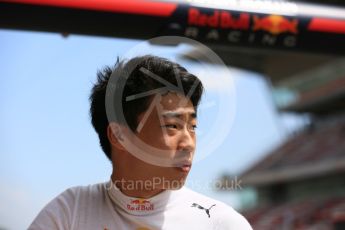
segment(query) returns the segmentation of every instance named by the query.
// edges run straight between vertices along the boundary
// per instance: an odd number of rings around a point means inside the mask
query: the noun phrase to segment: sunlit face
[[[138,120],[140,129],[138,129],[137,137],[146,144],[155,148],[157,152],[151,154],[164,154],[164,158],[168,159],[173,163],[172,167],[166,167],[154,165],[144,162],[139,163],[144,164],[143,171],[143,177],[158,177],[162,179],[162,182],[164,177],[164,184],[158,185],[162,188],[167,189],[175,189],[179,188],[183,185],[191,167],[195,149],[196,139],[195,131],[197,120],[195,110],[191,101],[185,97],[177,93],[168,93],[161,96],[160,99],[156,104],[151,111],[148,110],[140,115]]]

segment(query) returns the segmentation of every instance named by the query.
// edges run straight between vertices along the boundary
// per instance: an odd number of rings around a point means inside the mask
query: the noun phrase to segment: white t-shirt
[[[82,187],[76,187],[68,189],[53,200],[40,212],[29,228],[29,230],[47,230],[54,229],[65,230],[69,229],[74,230],[145,230],[162,229],[166,230],[187,229],[209,230],[214,229],[224,230],[239,229],[248,230],[252,229],[246,219],[232,208],[221,202],[212,199],[192,191],[188,188],[184,187],[179,190],[167,190],[155,196],[148,199],[144,199],[129,197],[125,195],[110,181],[109,182]]]

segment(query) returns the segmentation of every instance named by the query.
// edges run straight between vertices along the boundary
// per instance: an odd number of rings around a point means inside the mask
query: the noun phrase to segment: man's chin
[[[173,186],[169,186],[164,189],[169,190],[177,190],[181,189],[184,185],[184,184],[180,185],[177,186],[175,185]]]
[[[184,178],[180,178],[175,180],[168,181],[170,182],[164,185],[165,189],[172,190],[178,190],[182,188],[185,184],[186,180],[186,177],[182,177]]]

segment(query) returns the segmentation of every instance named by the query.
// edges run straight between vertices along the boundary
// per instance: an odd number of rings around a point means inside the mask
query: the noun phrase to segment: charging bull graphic
[[[276,15],[271,15],[261,18],[257,17],[259,16],[254,15],[253,18],[253,31],[262,30],[266,31],[274,35],[277,35],[283,33],[290,33],[297,34],[298,32],[297,25],[298,27],[298,20],[296,19],[292,19],[291,21],[286,18],[282,16]]]

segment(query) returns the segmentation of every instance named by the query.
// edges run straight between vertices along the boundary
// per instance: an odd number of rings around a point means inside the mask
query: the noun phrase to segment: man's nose
[[[178,149],[181,151],[189,152],[193,152],[195,148],[195,133],[190,131],[186,126],[185,128],[181,130],[181,134],[179,142]]]

